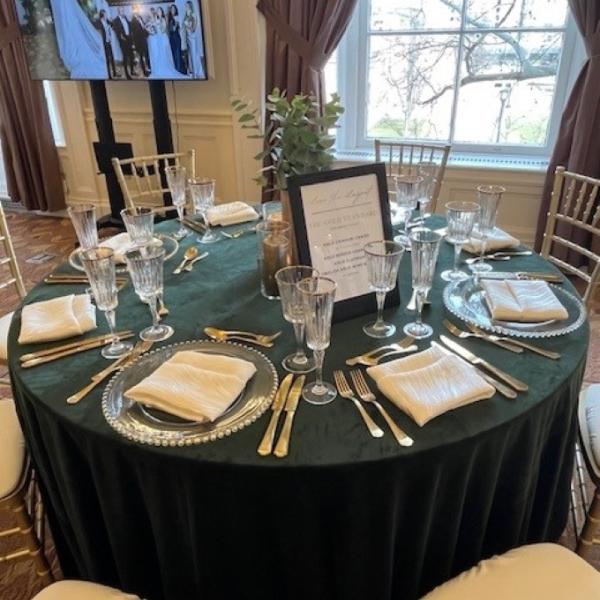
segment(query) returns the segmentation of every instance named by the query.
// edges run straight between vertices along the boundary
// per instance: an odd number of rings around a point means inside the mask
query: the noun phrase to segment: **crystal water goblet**
[[[197,242],[205,244],[212,243],[219,240],[219,236],[215,232],[211,230],[208,215],[208,210],[215,205],[215,179],[201,178],[199,179],[190,179],[188,183],[191,193],[194,212],[201,215],[205,225],[205,231],[203,235],[197,238]]]
[[[109,346],[104,346],[101,352],[102,356],[108,359],[117,359],[130,352],[133,347],[131,343],[122,341],[115,335],[116,323],[116,309],[118,305],[118,294],[116,282],[114,252],[111,248],[96,247],[80,250],[80,256],[82,265],[89,280],[92,293],[97,308],[104,312],[111,336],[111,342]]]
[[[183,226],[183,221],[185,213],[186,197],[187,171],[185,167],[181,165],[165,166],[165,173],[173,204],[177,210],[180,226],[178,230],[174,235],[177,239],[182,239],[189,234],[188,230]]]
[[[146,207],[130,207],[132,208],[123,209],[120,213],[128,234],[134,246],[139,247],[145,246],[149,244],[153,241],[154,227],[154,212],[152,208]]]
[[[396,326],[383,320],[383,312],[386,294],[396,286],[398,269],[405,250],[403,245],[396,242],[383,240],[369,243],[363,248],[366,256],[370,288],[375,292],[377,304],[377,317],[375,321],[362,327],[365,334],[374,338],[384,338],[392,336],[396,330]]]
[[[99,244],[98,232],[96,222],[96,210],[94,205],[88,204],[69,206],[67,210],[75,231],[81,249],[96,248]]]
[[[286,371],[297,374],[309,373],[315,369],[314,358],[307,356],[304,349],[305,324],[304,311],[301,294],[297,285],[301,280],[318,276],[318,272],[310,266],[294,265],[276,271],[275,278],[279,291],[284,319],[293,325],[296,343],[296,352],[285,357],[282,362],[282,366]]]
[[[469,241],[477,217],[479,213],[479,205],[474,202],[469,202],[453,201],[445,205],[447,217],[447,227],[446,240],[450,243],[454,245],[454,258],[453,269],[444,270],[441,274],[441,278],[446,281],[461,281],[466,279],[470,276],[459,268],[459,259],[461,251],[463,245]]]
[[[416,321],[408,324],[403,328],[404,333],[418,339],[424,339],[431,336],[433,332],[432,326],[422,322],[422,311],[424,302],[432,285],[440,244],[442,236],[431,230],[423,228],[412,232],[410,236],[411,244],[412,285],[415,292],[417,313]]]
[[[173,328],[168,325],[159,323],[159,318],[157,308],[157,301],[163,290],[164,248],[156,246],[129,249],[125,254],[125,259],[133,284],[135,291],[141,300],[149,305],[152,317],[153,325],[144,329],[139,334],[141,339],[154,342],[165,340],[171,336],[174,332]]]
[[[496,219],[501,199],[503,194],[506,190],[504,187],[495,185],[485,185],[477,187],[477,199],[479,206],[479,213],[476,228],[481,246],[479,260],[468,266],[475,275],[492,270],[492,266],[484,260],[489,235],[493,232],[496,224]]]
[[[403,222],[403,231],[394,237],[394,242],[401,244],[408,250],[410,249],[410,241],[407,227],[410,216],[416,208],[420,190],[423,181],[422,177],[410,175],[401,175],[394,176],[396,191],[395,203],[396,207],[395,214],[399,221]]]
[[[439,166],[437,163],[424,161],[417,164],[417,172],[418,176],[422,177],[423,181],[420,187],[418,203],[419,203],[419,213],[424,222],[427,217],[431,216],[431,212],[430,210],[434,188],[437,181],[437,177]]]
[[[325,350],[330,346],[331,324],[336,290],[337,286],[335,282],[329,278],[317,276],[302,280],[297,284],[302,299],[305,323],[307,345],[313,352],[316,370],[316,380],[304,386],[302,394],[304,399],[311,404],[320,405],[326,404],[334,400],[337,395],[337,389],[330,383],[324,382],[322,374]]]

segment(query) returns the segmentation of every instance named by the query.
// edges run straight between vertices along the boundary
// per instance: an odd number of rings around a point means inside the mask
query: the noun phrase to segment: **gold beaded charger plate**
[[[278,375],[271,361],[255,349],[237,343],[206,341],[202,340],[178,343],[162,347],[143,355],[129,366],[115,375],[106,386],[102,399],[102,412],[109,425],[126,438],[144,444],[159,446],[187,446],[213,441],[235,433],[258,419],[272,403],[278,384]],[[159,410],[146,407],[125,397],[125,392],[148,376],[167,360],[180,351],[195,351],[243,359],[255,364],[256,372],[241,393],[222,416],[212,422],[197,422],[184,420]]]
[[[546,338],[564,335],[576,330],[585,322],[587,314],[584,305],[574,294],[556,285],[550,284],[550,288],[567,311],[569,317],[564,320],[555,320],[536,323],[498,321],[492,318],[486,303],[483,289],[475,283],[473,277],[466,280],[448,284],[444,290],[443,299],[445,307],[452,315],[465,322],[476,326],[482,330],[498,334],[526,338]]]
[[[165,255],[164,260],[166,261],[173,257],[177,252],[179,248],[179,242],[174,238],[164,234],[155,234],[151,244],[158,246],[163,246],[165,250]],[[81,248],[76,248],[70,255],[68,260],[71,267],[79,271],[84,271],[79,254]],[[125,264],[117,263],[116,268],[116,273],[119,274],[127,273],[127,268]]]

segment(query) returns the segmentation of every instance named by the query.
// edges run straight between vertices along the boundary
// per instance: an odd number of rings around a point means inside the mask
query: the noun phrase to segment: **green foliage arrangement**
[[[330,101],[323,105],[322,111],[317,98],[306,95],[296,95],[290,100],[277,87],[267,96],[266,109],[266,125],[263,130],[258,107],[250,110],[249,103],[236,99],[232,101],[232,106],[239,114],[238,121],[244,129],[255,130],[247,136],[253,139],[263,139],[264,149],[253,158],[262,162],[270,156],[270,163],[261,169],[258,176],[254,180],[261,186],[269,185],[268,174],[273,171],[273,190],[287,190],[287,175],[301,174],[330,169],[334,159],[333,150],[335,139],[330,132],[336,125],[344,109],[337,94],[333,94]]]

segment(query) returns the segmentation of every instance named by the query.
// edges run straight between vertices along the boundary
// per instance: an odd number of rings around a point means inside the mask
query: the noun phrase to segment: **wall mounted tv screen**
[[[28,58],[31,75],[34,79],[63,80],[145,80],[150,79],[173,80],[207,80],[204,26],[202,11],[202,0],[174,0],[170,1],[140,0],[133,2],[129,0],[15,0],[19,20]]]

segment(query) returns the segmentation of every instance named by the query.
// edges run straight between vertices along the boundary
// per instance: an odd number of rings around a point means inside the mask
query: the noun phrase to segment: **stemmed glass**
[[[433,331],[432,327],[422,322],[422,310],[425,299],[432,285],[440,245],[441,235],[428,229],[423,228],[412,232],[410,236],[411,242],[412,284],[416,297],[417,316],[416,321],[408,324],[403,329],[404,333],[418,339],[423,339],[432,335]]]
[[[390,241],[375,241],[366,245],[364,249],[366,256],[370,288],[376,293],[377,307],[377,320],[362,327],[363,331],[369,336],[375,338],[384,338],[392,336],[396,330],[395,325],[385,322],[383,318],[383,311],[386,294],[394,288],[396,284],[399,265],[405,250],[401,244]]]
[[[396,208],[395,213],[404,225],[403,231],[394,237],[394,241],[402,245],[408,250],[410,246],[410,240],[407,231],[407,227],[410,216],[416,208],[421,185],[423,181],[423,177],[408,175],[396,175],[394,178],[396,189]]]
[[[441,274],[441,278],[446,281],[461,281],[470,277],[464,272],[459,269],[459,259],[461,251],[463,245],[469,241],[476,219],[479,213],[479,205],[474,202],[468,202],[454,201],[446,204],[447,220],[447,229],[446,238],[448,242],[454,244],[454,264],[453,269],[444,270]]]
[[[492,270],[492,266],[484,261],[488,238],[495,228],[496,220],[499,204],[503,194],[507,190],[503,187],[494,185],[485,185],[477,187],[479,210],[479,216],[476,228],[479,234],[479,239],[481,244],[479,260],[470,265],[470,269],[475,275]]]
[[[332,280],[325,277],[312,277],[300,281],[297,285],[301,295],[303,306],[306,330],[307,346],[313,350],[316,369],[316,380],[303,388],[302,394],[304,399],[311,404],[322,405],[331,402],[337,395],[336,389],[332,384],[323,381],[322,373],[325,350],[329,347],[332,315],[337,284]]]
[[[164,324],[159,324],[159,318],[157,310],[157,301],[163,290],[163,265],[165,253],[163,247],[149,246],[148,247],[131,249],[125,253],[125,259],[134,287],[135,291],[142,301],[148,304],[152,315],[153,324],[140,332],[140,339],[156,342],[164,340],[170,337],[174,332],[173,328]]]
[[[131,208],[123,209],[120,214],[124,223],[132,243],[137,247],[145,246],[151,243],[153,239],[154,227],[154,213],[153,209],[146,207],[133,207]]]
[[[191,192],[194,210],[196,213],[201,215],[205,225],[205,231],[202,237],[197,238],[198,242],[206,244],[215,242],[219,240],[219,236],[210,229],[210,223],[207,214],[209,209],[214,206],[215,198],[215,179],[190,179],[188,183]]]
[[[307,356],[304,350],[304,336],[305,330],[302,297],[297,285],[301,280],[318,276],[318,272],[310,266],[295,265],[279,269],[275,275],[281,301],[283,315],[286,321],[292,323],[294,330],[296,342],[296,352],[285,357],[282,362],[282,366],[289,372],[299,374],[311,372],[315,369],[315,363],[313,358]]]
[[[434,162],[420,162],[417,166],[417,173],[423,180],[423,181],[420,187],[419,200],[419,213],[424,222],[427,217],[431,216],[430,208],[432,200],[433,192],[436,182],[436,178],[438,171],[438,164]]]
[[[79,243],[81,249],[96,248],[99,244],[98,233],[97,228],[95,207],[90,204],[84,204],[68,207],[68,213],[76,233]]]
[[[181,165],[165,166],[165,173],[170,191],[173,204],[176,207],[180,224],[179,230],[174,234],[177,239],[182,239],[190,233],[183,225],[184,214],[186,202],[186,192],[187,172],[185,167]]]
[[[120,341],[115,334],[116,324],[116,316],[115,312],[118,305],[118,297],[115,274],[115,263],[113,250],[109,248],[97,247],[81,250],[80,254],[81,262],[89,280],[96,306],[105,313],[111,336],[111,344],[104,347],[101,352],[102,356],[108,359],[117,359],[130,352],[132,348],[132,343]]]

